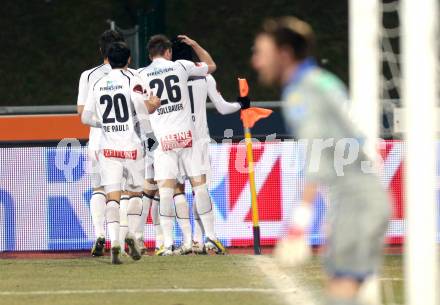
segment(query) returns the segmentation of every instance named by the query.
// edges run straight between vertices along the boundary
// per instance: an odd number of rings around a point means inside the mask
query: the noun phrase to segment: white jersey
[[[84,106],[86,103],[89,91],[91,86],[104,76],[108,74],[112,70],[110,64],[102,64],[98,66],[85,71],[81,73],[79,84],[78,91],[77,106]],[[101,132],[100,128],[90,127],[88,147],[91,150],[99,150]],[[132,69],[128,69],[129,73],[133,76],[138,75],[136,70]]]
[[[237,111],[241,109],[240,104],[236,102],[230,103],[224,100],[220,93],[218,92],[215,79],[212,75],[208,75],[205,77],[190,77],[188,81],[188,86],[191,103],[191,107],[195,129],[195,138],[209,141],[209,130],[207,120],[206,102],[208,95],[219,113],[223,114],[229,114]]]
[[[86,103],[88,94],[91,86],[104,76],[108,74],[111,70],[111,66],[108,64],[103,64],[98,66],[91,69],[85,71],[81,74],[79,83],[77,105],[80,106],[84,106]],[[88,147],[91,150],[98,150],[101,132],[100,128],[90,127]]]
[[[206,76],[209,67],[204,63],[199,63],[195,64],[189,61],[181,60],[174,62],[161,58],[157,58],[148,66],[137,71],[147,87],[147,91],[150,90],[161,99],[161,106],[154,113],[150,115],[150,122],[154,133],[159,142],[160,150],[167,151],[179,148],[192,147],[194,128],[191,118],[191,112],[190,99],[188,89],[188,78],[191,76]]]
[[[144,103],[145,97],[141,79],[127,70],[113,69],[107,75],[103,77],[94,84],[89,93],[82,117],[87,117],[91,121],[97,124],[101,125],[101,135],[100,148],[103,152],[104,156],[129,159],[137,159],[139,153],[142,149],[140,134],[149,132],[148,123],[148,113]]]

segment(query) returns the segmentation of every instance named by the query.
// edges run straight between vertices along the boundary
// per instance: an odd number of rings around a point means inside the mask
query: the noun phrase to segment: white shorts
[[[169,179],[177,179],[181,176],[193,177],[197,177],[201,175],[200,167],[200,163],[193,153],[193,148],[184,148],[164,151],[159,147],[154,151],[154,160],[155,180],[157,181]]]
[[[101,171],[101,181],[106,193],[123,190],[134,192],[141,192],[143,188],[145,169],[144,167],[145,163],[144,158],[140,157],[134,160],[130,159],[124,159],[109,157],[105,157],[101,152],[99,155],[99,160]],[[138,156],[141,156],[140,151],[138,151]]]
[[[99,151],[97,150],[88,149],[87,151],[88,157],[88,170],[90,177],[92,185],[94,189],[102,187],[101,180],[101,173],[100,164],[98,160],[98,155]]]
[[[211,174],[211,168],[209,150],[209,142],[205,141],[203,143],[201,142],[195,142],[195,145],[193,147],[193,160],[197,160],[195,162],[199,164],[200,170],[200,174],[206,176],[206,182],[208,185],[210,180]],[[177,179],[179,184],[184,184],[185,180],[189,178],[184,173],[180,173],[178,178]]]

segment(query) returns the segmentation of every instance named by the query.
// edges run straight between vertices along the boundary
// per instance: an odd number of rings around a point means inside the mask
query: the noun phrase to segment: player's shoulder
[[[304,82],[307,87],[312,86],[317,89],[324,92],[332,92],[336,91],[344,93],[347,91],[345,84],[334,74],[329,71],[322,68],[317,67],[309,72],[305,77]]]
[[[127,71],[127,74],[131,75],[133,77],[139,77],[139,73],[138,70],[130,68],[129,68],[125,71]]]
[[[93,91],[95,91],[100,87],[105,87],[105,85],[109,79],[109,75],[107,74],[105,74],[98,78],[93,81],[94,82],[89,84],[93,87]]]
[[[93,82],[94,83],[95,82],[102,77],[110,72],[111,68],[108,64],[102,64],[86,70],[81,73],[81,78],[89,83]]]
[[[180,69],[182,69],[186,71],[190,69],[195,66],[195,63],[191,61],[187,60],[177,60],[174,62],[176,66]]]

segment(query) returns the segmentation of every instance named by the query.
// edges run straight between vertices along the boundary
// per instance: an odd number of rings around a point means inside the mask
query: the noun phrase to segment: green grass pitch
[[[98,258],[86,257],[71,259],[0,259],[0,305],[35,304],[55,305],[64,304],[86,304],[90,305],[119,304],[135,305],[139,304],[172,305],[195,304],[236,304],[240,305],[279,304],[289,304],[289,298],[295,300],[298,293],[297,289],[304,289],[310,292],[313,297],[319,300],[323,290],[324,276],[321,270],[319,259],[315,258],[301,268],[279,268],[271,277],[261,269],[261,265],[266,263],[275,264],[271,256],[256,257],[249,255],[229,255],[225,256],[143,257],[141,261],[135,262],[128,258],[124,258],[124,265],[114,266],[109,264],[109,257]],[[403,304],[402,291],[403,286],[402,275],[402,256],[386,256],[382,278],[382,287],[386,304]],[[280,287],[275,284],[289,279],[294,278],[296,283],[300,283],[301,287]],[[271,265],[266,269],[273,271]]]

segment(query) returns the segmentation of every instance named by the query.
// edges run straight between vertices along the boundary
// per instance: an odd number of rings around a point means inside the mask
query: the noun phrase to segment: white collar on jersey
[[[127,71],[123,69],[119,68],[114,68],[116,69],[113,69],[108,73],[113,75],[116,74],[121,74],[121,70],[122,71],[125,73],[127,73]]]
[[[156,62],[163,61],[168,62],[168,60],[162,57],[158,57],[154,58],[152,62]]]

